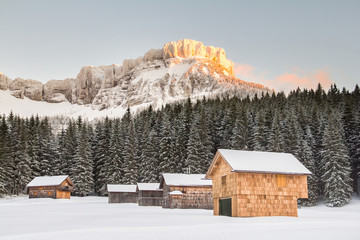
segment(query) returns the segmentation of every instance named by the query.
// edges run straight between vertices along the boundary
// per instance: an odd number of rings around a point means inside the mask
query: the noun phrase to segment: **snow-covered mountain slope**
[[[35,105],[47,106],[45,102],[52,103],[49,108],[57,112],[56,108],[60,108],[59,112],[66,111],[62,114],[73,116],[77,112],[83,111],[86,116],[89,109],[96,110],[93,114],[105,115],[110,111],[115,112],[121,115],[127,107],[135,109],[150,105],[156,108],[160,107],[164,104],[189,98],[194,99],[204,97],[213,97],[225,94],[232,96],[244,97],[248,96],[252,97],[256,94],[271,92],[271,90],[259,84],[250,83],[236,78],[233,73],[233,63],[226,58],[225,52],[222,48],[208,47],[197,41],[185,39],[181,41],[166,43],[162,49],[152,49],[143,56],[136,59],[124,60],[122,65],[101,66],[97,67],[87,66],[83,67],[75,79],[70,78],[63,80],[51,80],[44,84],[34,80],[26,80],[19,78],[13,80],[0,73],[0,89],[8,91],[5,96],[12,95],[20,99],[30,98],[25,101],[17,102],[17,105],[0,102],[0,113],[6,113],[10,109],[21,115],[28,115],[24,110],[30,111],[34,114],[38,113],[42,115],[41,108],[28,108],[31,101],[36,101]],[[22,103],[25,107],[19,107]]]
[[[102,117],[107,115],[111,116],[122,115],[125,111],[122,109],[117,109],[115,112],[113,108],[105,111],[94,110],[88,105],[84,105],[72,104],[68,102],[54,103],[50,103],[43,101],[34,101],[26,97],[24,99],[16,98],[12,96],[10,91],[0,90],[0,114],[8,114],[11,112],[18,114],[24,117],[29,117],[32,115],[39,115],[40,117],[49,116],[49,117],[56,116],[66,116],[74,118],[81,116],[85,117],[91,120],[98,117]]]
[[[22,99],[13,97],[10,91],[0,90],[0,114],[8,114],[12,112],[23,117],[30,117],[33,115],[37,115],[41,117],[65,117],[76,118],[80,116],[90,121],[103,118],[107,116],[112,117],[122,116],[126,111],[126,109],[119,107],[112,107],[101,111],[96,109],[93,109],[90,104],[86,105],[72,104],[68,102],[54,103],[50,103],[43,101],[35,101],[25,97]],[[144,108],[148,106],[144,105],[134,107],[131,111],[135,112]]]

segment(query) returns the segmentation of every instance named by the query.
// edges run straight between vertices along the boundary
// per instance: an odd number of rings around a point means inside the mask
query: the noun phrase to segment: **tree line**
[[[106,118],[89,124],[80,117],[75,120],[70,119],[60,132],[54,133],[48,119],[35,116],[28,118],[22,118],[13,114],[0,116],[0,194],[18,194],[24,191],[27,183],[37,176],[66,174],[70,176],[75,185],[74,195],[82,196],[93,194],[106,195],[106,184],[134,184],[138,182],[158,182],[161,174],[165,172],[181,173],[188,167],[192,173],[206,173],[206,172],[218,148],[257,151],[286,152],[296,156],[313,174],[308,177],[309,199],[299,199],[300,204],[310,206],[317,205],[319,198],[323,198],[328,206],[343,206],[351,200],[351,195],[357,188],[357,180],[360,174],[360,90],[358,86],[351,92],[345,89],[339,90],[334,84],[326,93],[320,84],[316,90],[295,90],[286,95],[282,92],[242,99],[224,96],[212,99],[206,99],[169,104],[155,111],[151,107],[133,116],[129,108],[122,118]]]

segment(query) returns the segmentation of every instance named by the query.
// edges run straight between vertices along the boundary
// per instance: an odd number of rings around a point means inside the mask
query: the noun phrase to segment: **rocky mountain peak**
[[[0,73],[0,90],[10,90],[12,95],[19,98],[27,97],[33,100],[55,103],[62,102],[69,102],[73,104],[90,105],[94,109],[100,110],[114,108],[140,107],[152,104],[156,107],[161,107],[163,104],[188,98],[200,98],[206,96],[210,97],[225,94],[232,96],[245,97],[272,91],[259,84],[251,83],[235,78],[233,68],[233,62],[227,59],[224,49],[205,45],[201,42],[187,39],[166,43],[162,49],[152,49],[136,59],[125,59],[122,65],[114,64],[107,66],[83,66],[76,77],[63,80],[51,80],[44,84],[34,80],[26,80],[19,78],[12,80]]]
[[[182,40],[170,42],[164,45],[163,50],[164,55],[162,56],[166,59],[177,57],[187,58],[196,56],[200,57],[204,57],[213,61],[225,68],[230,75],[234,76],[233,65],[233,61],[226,59],[226,54],[224,49],[211,46],[206,46],[201,42],[189,39],[182,39]]]

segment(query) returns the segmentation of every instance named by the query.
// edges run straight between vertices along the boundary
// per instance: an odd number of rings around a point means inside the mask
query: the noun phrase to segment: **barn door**
[[[228,216],[232,216],[231,202],[231,198],[226,198],[228,199],[220,199],[219,202],[219,215]]]

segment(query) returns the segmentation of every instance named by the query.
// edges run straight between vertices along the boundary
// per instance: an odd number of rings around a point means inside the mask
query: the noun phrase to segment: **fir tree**
[[[7,193],[8,191],[7,185],[10,180],[9,173],[9,160],[10,162],[9,155],[9,149],[8,145],[9,139],[9,135],[8,128],[5,115],[2,118],[0,115],[1,119],[0,132],[0,196]]]
[[[32,178],[40,175],[40,170],[41,172],[40,165],[40,157],[41,151],[40,140],[39,131],[40,133],[39,124],[39,118],[37,117],[31,116],[29,123],[28,130],[28,134],[29,138],[28,143],[28,154],[30,158],[32,172],[30,176],[32,177]]]
[[[266,147],[267,131],[265,123],[265,118],[262,112],[258,112],[255,119],[255,124],[253,132],[253,150],[258,151],[266,151]]]
[[[350,202],[352,190],[350,175],[351,171],[348,153],[342,137],[342,127],[337,113],[332,113],[329,117],[325,130],[323,142],[324,148],[323,157],[322,162],[323,160],[324,173],[322,177],[322,181],[324,184],[324,198],[327,206],[334,207],[342,206]]]
[[[78,128],[77,147],[75,152],[74,161],[74,170],[73,168],[74,175],[73,179],[75,187],[74,192],[77,195],[81,196],[85,196],[89,194],[93,191],[94,187],[93,174],[93,167],[91,149],[90,139],[89,139],[87,126],[82,124],[78,124]]]
[[[39,159],[40,175],[43,176],[51,175],[51,169],[52,163],[54,159],[54,155],[52,151],[51,137],[52,137],[51,129],[47,119],[46,117],[40,122],[39,131],[40,135],[39,140]]]
[[[187,146],[187,155],[188,157],[186,163],[186,167],[190,168],[191,173],[205,173],[211,162],[213,157],[211,150],[212,148],[210,139],[210,135],[208,131],[207,126],[205,122],[206,116],[203,108],[200,113],[195,115],[195,118],[190,130],[189,139]]]
[[[75,176],[73,169],[74,163],[74,159],[77,141],[76,136],[76,128],[72,120],[69,120],[68,125],[66,131],[64,144],[64,148],[62,152],[62,158],[64,162],[62,170],[66,175],[69,175],[71,179]]]
[[[101,195],[104,195],[106,192],[106,187],[109,170],[108,168],[110,160],[110,153],[109,148],[110,150],[111,128],[111,122],[106,116],[103,126],[102,131],[99,136],[98,143],[95,151],[96,151],[95,163],[96,171],[96,177],[95,191]]]
[[[169,116],[166,114],[163,118],[161,133],[161,137],[159,145],[159,150],[160,168],[162,173],[174,172],[176,164],[175,162],[174,164],[175,159],[172,158],[172,145],[173,147],[172,138],[172,132],[170,124]]]
[[[267,149],[272,152],[284,152],[284,140],[282,131],[282,127],[280,122],[279,115],[276,111],[273,119],[269,136],[269,140],[268,144]]]
[[[318,182],[316,174],[314,174],[316,168],[315,163],[315,159],[312,153],[312,151],[309,145],[308,146],[308,142],[310,142],[312,137],[310,128],[308,127],[305,134],[300,141],[299,151],[298,152],[296,156],[300,161],[312,174],[307,177],[308,191],[308,198],[306,199],[299,199],[299,203],[304,206],[312,206],[317,205],[318,197]]]
[[[246,150],[248,148],[247,145],[248,132],[247,128],[245,112],[242,112],[240,116],[236,119],[235,124],[235,125],[232,131],[232,135],[230,139],[232,149],[242,150]]]
[[[22,193],[25,188],[27,183],[31,181],[30,175],[31,171],[30,166],[30,158],[27,152],[27,147],[24,122],[18,117],[16,117],[15,120],[11,126],[10,133],[11,131],[10,140],[10,160],[12,163],[11,180],[12,178],[11,192],[18,195],[20,193]]]
[[[128,184],[135,184],[138,182],[139,174],[137,152],[136,154],[137,142],[136,135],[133,121],[130,121],[129,130],[129,136],[126,140],[125,142],[124,153],[124,167],[123,165],[124,174],[123,183]]]
[[[141,174],[144,176],[143,182],[155,182],[159,181],[160,176],[159,165],[159,161],[158,146],[156,140],[156,130],[152,129],[149,134],[146,142],[142,157],[145,164],[143,166]]]
[[[123,164],[123,157],[122,153],[123,147],[122,143],[123,143],[120,138],[120,120],[116,119],[114,122],[111,136],[109,153],[110,151],[110,157],[107,168],[108,168],[108,176],[107,183],[110,184],[120,184],[124,173],[122,169],[121,168]]]

